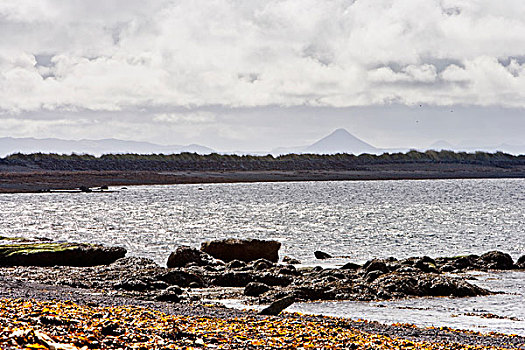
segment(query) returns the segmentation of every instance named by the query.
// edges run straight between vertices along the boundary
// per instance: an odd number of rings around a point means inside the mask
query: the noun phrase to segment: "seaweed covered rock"
[[[278,252],[281,246],[281,243],[276,241],[252,239],[226,239],[222,240],[218,240],[203,242],[201,246],[201,250],[215,258],[228,262],[234,260],[238,260],[248,262],[259,259],[266,259],[272,262],[276,263],[279,257]]]
[[[110,264],[119,259],[124,257],[126,253],[126,249],[119,247],[108,247],[94,244],[74,243],[29,242],[31,243],[21,243],[0,245],[0,266],[93,266]]]

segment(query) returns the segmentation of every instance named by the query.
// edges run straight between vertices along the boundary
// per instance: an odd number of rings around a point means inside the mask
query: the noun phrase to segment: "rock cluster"
[[[449,272],[457,273],[469,270],[510,269],[525,268],[525,257],[521,257],[516,264],[508,254],[497,251],[491,251],[480,256],[474,255],[441,258],[415,257],[400,260],[393,258],[371,260],[362,265],[349,262],[340,268],[304,267],[297,268],[291,264],[277,264],[278,244],[254,240],[227,240],[203,245],[202,250],[180,245],[170,256],[166,267],[162,267],[149,259],[132,257],[121,258],[110,264],[90,267],[58,266],[65,255],[70,265],[85,266],[89,260],[83,255],[82,251],[89,251],[97,257],[96,261],[91,260],[90,265],[96,265],[125,254],[125,250],[88,245],[65,246],[62,253],[55,256],[55,261],[51,262],[46,254],[35,254],[41,259],[37,265],[54,267],[28,269],[23,267],[10,268],[9,271],[0,269],[0,279],[6,272],[18,278],[44,283],[64,285],[75,287],[114,290],[122,294],[132,294],[144,299],[177,302],[190,298],[195,298],[197,294],[188,292],[196,288],[205,288],[209,290],[219,290],[219,298],[229,291],[252,302],[267,303],[283,299],[300,301],[323,300],[361,300],[365,301],[428,296],[450,296],[457,297],[487,295],[491,292],[468,282],[465,278],[450,275]],[[30,264],[3,260],[4,266],[36,264],[34,258]],[[107,254],[103,259],[92,252],[102,251]],[[243,253],[235,247],[251,247]],[[222,261],[217,258],[222,254],[230,254]],[[28,258],[18,251],[17,259]],[[213,257],[203,250],[214,252]],[[0,259],[6,259],[9,255],[3,254]],[[260,258],[266,256],[274,259]]]

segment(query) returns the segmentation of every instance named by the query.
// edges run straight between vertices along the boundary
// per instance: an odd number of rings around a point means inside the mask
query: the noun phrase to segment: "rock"
[[[274,267],[274,265],[271,261],[264,259],[259,259],[257,260],[252,262],[250,265],[252,265],[254,270],[259,271],[266,270]]]
[[[265,284],[273,286],[287,286],[292,283],[292,279],[289,277],[277,274],[271,273],[266,273],[262,274],[258,274],[253,276],[253,279],[259,282],[265,283]]]
[[[340,268],[340,269],[347,270],[357,270],[362,267],[361,266],[361,265],[356,264],[351,262],[349,262],[347,263],[341,267]]]
[[[514,264],[513,260],[509,254],[498,251],[491,251],[480,256],[478,260],[478,264],[485,268],[490,269],[508,270],[513,268]]]
[[[302,264],[300,263],[302,262],[297,259],[287,256],[286,255],[283,259],[283,263],[294,265],[297,264]]]
[[[111,264],[118,259],[124,257],[126,253],[126,249],[119,247],[106,247],[101,245],[78,243],[58,243],[40,242],[38,243],[27,243],[0,245],[0,266],[91,266]]]
[[[115,285],[114,287],[117,289],[123,289],[129,291],[143,291],[147,289],[148,289],[148,285],[143,281],[138,279],[133,279],[129,280],[126,280],[122,282]]]
[[[436,265],[440,267],[441,271],[445,272],[458,271],[464,271],[464,270],[477,268],[477,261],[480,256],[474,255],[466,255],[464,256],[449,257],[439,258],[436,259]]]
[[[278,270],[278,274],[285,275],[290,275],[295,276],[300,275],[300,274],[295,267],[296,266],[290,265],[284,265],[286,266],[281,266]]]
[[[274,302],[267,307],[263,309],[258,313],[261,315],[277,315],[283,310],[291,305],[295,302],[295,297],[293,296],[287,296]]]
[[[167,264],[167,268],[180,267],[184,267],[190,264],[194,264],[194,266],[205,266],[214,264],[214,259],[209,255],[197,249],[186,246],[178,246],[175,251],[171,253],[168,259]]]
[[[362,267],[363,270],[367,272],[376,271],[381,271],[382,273],[386,273],[390,271],[384,259],[373,259],[373,260],[367,261]]]
[[[308,286],[302,286],[294,290],[294,295],[295,293],[296,298],[309,301],[322,300],[329,300],[334,299],[335,295],[330,289],[329,287],[321,285],[313,285]]]
[[[202,243],[201,248],[202,251],[207,253],[213,257],[224,261],[229,262],[236,259],[247,262],[263,258],[275,263],[278,261],[278,252],[282,243],[275,241],[268,241],[253,239],[226,239],[224,240],[210,241]]]
[[[249,283],[254,281],[254,277],[252,273],[244,272],[232,271],[234,272],[228,272],[219,274],[213,279],[212,284],[217,286],[224,287],[245,287]]]
[[[388,295],[395,298],[401,298],[409,296],[453,296],[457,297],[487,295],[491,293],[480,287],[471,284],[463,280],[447,276],[430,273],[400,273],[396,271],[392,273],[381,276],[374,281],[370,286],[375,291],[378,296],[381,294]]]
[[[255,282],[251,282],[246,285],[246,286],[244,290],[244,295],[249,296],[258,296],[270,290],[269,286],[263,283]]]
[[[517,267],[521,269],[525,269],[525,255],[522,256],[518,259],[516,263]]]
[[[380,270],[371,270],[373,271],[367,272],[367,274],[365,276],[366,281],[368,282],[372,282],[377,279],[377,278],[385,273],[386,272],[384,272]]]
[[[181,298],[180,296],[183,292],[183,291],[180,287],[176,286],[170,286],[160,293],[155,299],[159,301],[178,302],[182,299]]]
[[[197,283],[200,288],[205,286],[204,280],[198,275],[190,272],[179,270],[170,270],[168,271],[164,271],[160,273],[156,276],[156,279],[163,281],[171,285],[177,285],[181,287],[187,287],[193,282]]]
[[[328,259],[333,257],[329,254],[321,251],[316,251],[315,250],[314,255],[317,259]]]
[[[238,260],[232,260],[225,266],[229,269],[236,269],[243,268],[247,266],[245,262]]]

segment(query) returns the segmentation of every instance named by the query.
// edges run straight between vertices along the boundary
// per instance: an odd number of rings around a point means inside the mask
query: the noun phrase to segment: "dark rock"
[[[292,283],[292,279],[289,277],[281,275],[270,273],[265,273],[261,275],[255,275],[253,278],[258,281],[272,286],[287,286]]]
[[[148,289],[148,284],[141,280],[137,279],[132,279],[130,280],[126,280],[119,283],[114,286],[116,289],[123,289],[129,291],[143,291],[147,289]]]
[[[263,258],[273,262],[278,262],[278,252],[282,243],[275,241],[266,241],[254,239],[248,239],[244,240],[238,239],[226,239],[224,240],[211,241],[202,243],[201,250],[218,259],[228,262],[236,259],[247,262]]]
[[[287,256],[286,255],[283,259],[283,263],[294,265],[297,264],[302,264],[300,263],[302,262],[297,259]]]
[[[190,272],[179,270],[167,270],[169,271],[164,271],[157,275],[155,279],[163,281],[171,285],[177,285],[181,287],[187,287],[193,282],[197,283],[201,287],[205,286],[203,279],[198,275]]]
[[[257,282],[251,282],[246,285],[246,286],[244,290],[244,295],[249,296],[258,296],[270,290],[269,286],[263,283]]]
[[[297,271],[297,269],[292,265],[287,265],[279,268],[278,273],[278,274],[287,275],[291,275],[296,276],[301,274]]]
[[[374,259],[369,261],[368,261],[363,265],[362,269],[367,272],[374,271],[380,271],[384,273],[386,273],[390,271],[384,259]]]
[[[328,259],[333,257],[329,254],[321,251],[316,251],[315,250],[314,255],[317,259]]]
[[[245,262],[238,260],[233,260],[228,263],[227,263],[226,267],[230,269],[236,269],[243,268],[247,266]]]
[[[480,256],[478,260],[478,264],[485,268],[490,269],[508,270],[513,268],[514,264],[513,260],[509,254],[498,251],[491,251]]]
[[[257,260],[252,262],[250,265],[252,265],[254,270],[259,271],[266,270],[274,267],[275,266],[271,261],[264,259],[259,259]]]
[[[409,296],[453,296],[457,297],[487,295],[491,293],[487,290],[471,284],[463,280],[447,276],[429,273],[410,274],[404,273],[395,272],[382,276],[376,279],[370,286],[378,295],[382,292],[397,298]]]
[[[180,295],[184,292],[183,291],[180,287],[176,286],[171,286],[162,291],[156,298],[156,300],[161,301],[175,302],[179,302],[181,299]]]
[[[168,259],[167,264],[167,268],[180,267],[184,267],[192,264],[195,266],[203,266],[210,265],[214,264],[214,259],[209,255],[197,249],[187,246],[178,246],[175,251],[171,253]]]
[[[277,300],[259,312],[260,315],[277,315],[283,310],[291,305],[295,302],[295,297],[293,296],[288,296],[281,299]]]
[[[297,299],[309,301],[320,300],[330,300],[335,298],[335,293],[327,286],[320,286],[317,285],[313,286],[302,286],[294,290],[294,293]]]
[[[101,245],[77,243],[40,243],[29,243],[0,245],[0,266],[91,266],[111,264],[118,259],[124,257],[126,253],[126,249],[119,247],[106,247]]]
[[[351,262],[348,262],[339,269],[348,270],[357,270],[362,267],[361,266],[361,265],[356,264]]]
[[[246,272],[241,272],[233,271],[235,272],[230,272],[218,274],[213,280],[212,283],[217,286],[226,287],[245,287],[249,283],[254,281],[254,277],[253,274]]]
[[[480,256],[474,255],[465,255],[467,256],[448,257],[435,259],[436,265],[441,266],[441,270],[444,272],[457,271],[461,271],[469,269],[474,269],[478,267],[477,261]]]
[[[386,272],[384,272],[380,270],[375,270],[368,272],[365,276],[366,282],[372,282],[377,279],[377,278],[385,273]]]

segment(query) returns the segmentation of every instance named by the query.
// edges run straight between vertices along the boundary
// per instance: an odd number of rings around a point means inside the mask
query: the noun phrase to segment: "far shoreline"
[[[71,191],[81,187],[90,188],[99,188],[103,186],[119,187],[132,186],[190,184],[206,184],[286,182],[350,181],[420,180],[482,179],[525,179],[525,169],[506,169],[487,167],[460,166],[453,169],[443,169],[439,166],[427,166],[411,167],[413,169],[374,169],[341,171],[329,170],[261,171],[180,171],[170,172],[146,171],[0,171],[0,193],[46,193],[59,190]],[[111,191],[101,191],[105,193]]]

